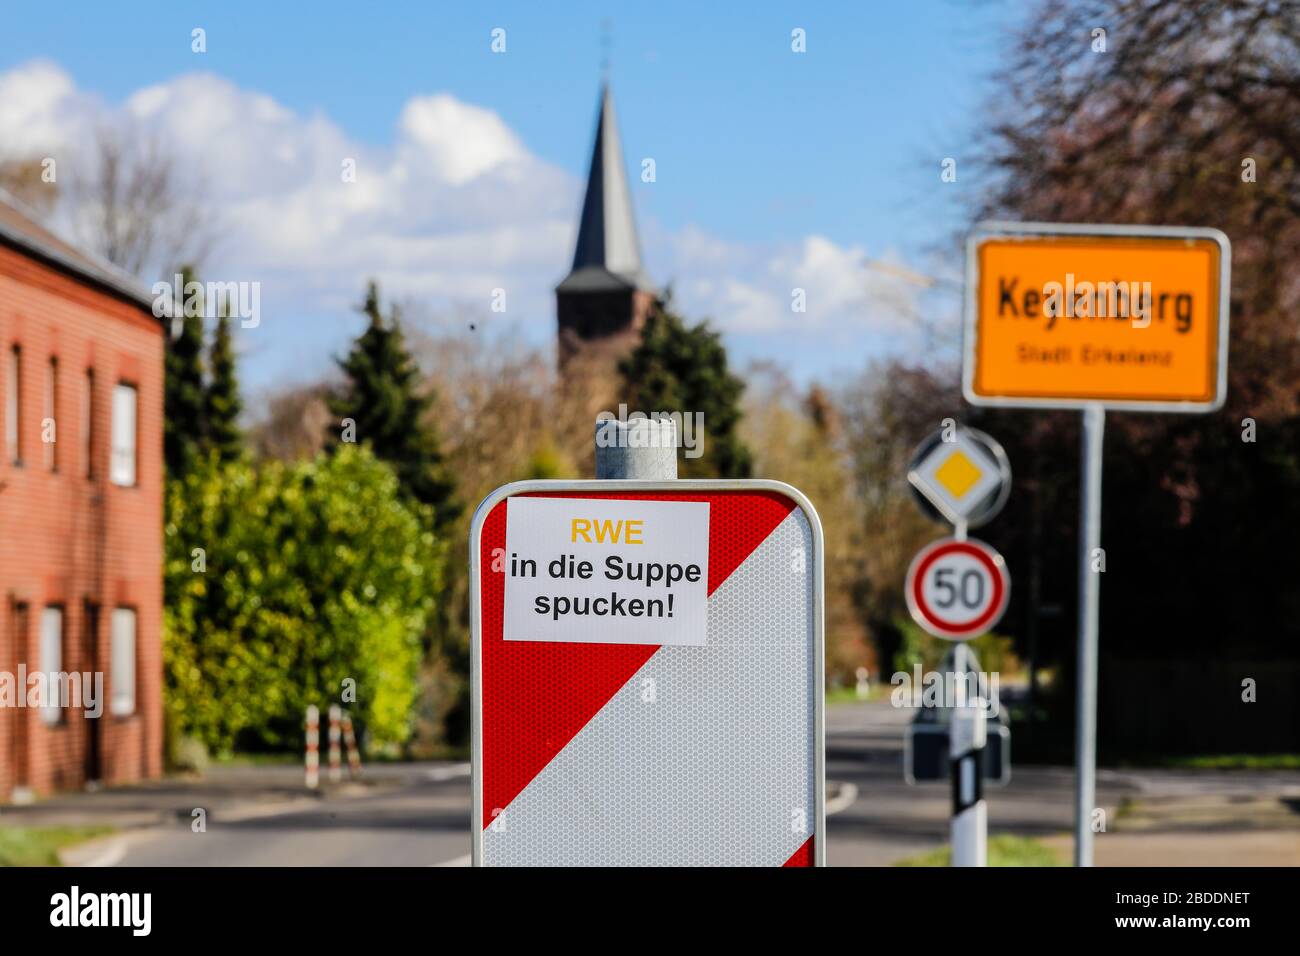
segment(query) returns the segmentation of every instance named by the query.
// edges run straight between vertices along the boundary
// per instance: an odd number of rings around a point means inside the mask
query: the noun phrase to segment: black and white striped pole
[[[953,808],[950,826],[952,866],[987,866],[987,811],[982,792],[987,703],[978,693],[979,677],[966,642],[990,631],[1002,617],[1008,602],[1010,582],[1004,559],[990,545],[968,538],[968,528],[986,523],[1003,507],[1010,489],[1010,466],[1003,448],[986,433],[958,426],[951,419],[916,448],[907,477],[925,513],[953,524],[953,537],[926,545],[913,560],[904,582],[905,597],[913,618],[927,633],[955,642],[952,665],[956,697],[950,709],[949,748]]]
[[[986,743],[986,704],[982,697],[975,696],[953,708],[950,727],[950,763],[953,807],[950,828],[952,867],[983,867],[987,865],[987,809],[982,790],[983,751]],[[957,686],[963,686],[969,669],[967,663],[968,650],[964,644],[958,644],[954,655]]]

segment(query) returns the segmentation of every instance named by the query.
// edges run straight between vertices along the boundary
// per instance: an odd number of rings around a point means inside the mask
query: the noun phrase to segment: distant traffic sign
[[[1010,581],[1004,560],[994,548],[978,540],[949,538],[932,543],[921,550],[913,560],[906,576],[905,594],[909,610],[918,624],[932,635],[951,640],[963,641],[985,634],[1002,618],[1009,597]]]
[[[904,738],[903,775],[905,782],[910,784],[951,779],[949,727],[947,723],[914,721],[908,725]],[[1009,728],[995,719],[990,719],[987,729],[989,740],[981,755],[982,771],[985,779],[996,786],[1004,786],[1010,782],[1011,772],[1010,748],[1011,736]]]
[[[966,399],[976,405],[1079,408],[1091,405],[1128,410],[1205,411],[1222,406],[1226,390],[1230,245],[1223,233],[1215,229],[1044,224],[987,223],[968,239],[963,387]]]
[[[908,479],[924,511],[958,525],[977,527],[992,519],[1002,508],[1010,491],[1010,466],[1006,454],[998,443],[984,432],[969,428],[958,426],[936,431],[919,445],[909,466]]]

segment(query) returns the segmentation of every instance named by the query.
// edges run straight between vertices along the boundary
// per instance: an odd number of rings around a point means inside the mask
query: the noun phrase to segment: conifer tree
[[[619,365],[627,401],[632,408],[648,415],[657,412],[680,412],[683,416],[701,413],[704,429],[703,455],[695,458],[682,457],[680,464],[684,477],[748,478],[752,473],[752,460],[748,448],[741,442],[737,429],[741,416],[740,399],[744,386],[742,381],[728,370],[726,351],[719,334],[705,322],[690,327],[664,302],[649,315],[639,344]]]
[[[164,454],[167,473],[170,478],[182,478],[194,465],[206,441],[205,414],[206,396],[203,365],[204,328],[202,295],[193,300],[184,299],[174,304],[174,314],[166,344],[164,398]],[[185,286],[195,280],[193,267],[187,265],[180,268]]]
[[[243,455],[243,441],[238,419],[242,408],[236,371],[229,311],[225,309],[219,319],[210,348],[208,366],[211,375],[205,392],[205,412],[206,450],[215,452],[221,461],[235,461]]]
[[[376,456],[392,466],[405,492],[414,499],[433,508],[436,526],[443,529],[461,512],[455,497],[455,483],[442,456],[439,437],[428,416],[434,397],[420,389],[420,371],[406,347],[398,310],[392,307],[387,318],[383,315],[377,284],[371,280],[361,312],[370,320],[368,325],[339,364],[347,378],[343,388],[329,403],[340,429],[335,441],[368,443]]]

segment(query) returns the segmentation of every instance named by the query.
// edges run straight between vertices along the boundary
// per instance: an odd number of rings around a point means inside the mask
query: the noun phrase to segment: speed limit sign
[[[905,586],[906,600],[912,616],[920,626],[932,635],[951,640],[963,641],[985,634],[1002,618],[1009,597],[1010,581],[1004,560],[996,550],[979,540],[947,538],[926,546],[914,558],[908,570]]]

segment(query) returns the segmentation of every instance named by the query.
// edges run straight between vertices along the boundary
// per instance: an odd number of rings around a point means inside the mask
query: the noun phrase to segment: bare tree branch
[[[219,231],[214,211],[202,198],[202,182],[183,176],[179,162],[157,135],[141,135],[108,126],[101,127],[71,179],[69,195],[73,225],[81,241],[117,266],[144,279],[158,276],[183,262],[198,266],[212,251]]]

